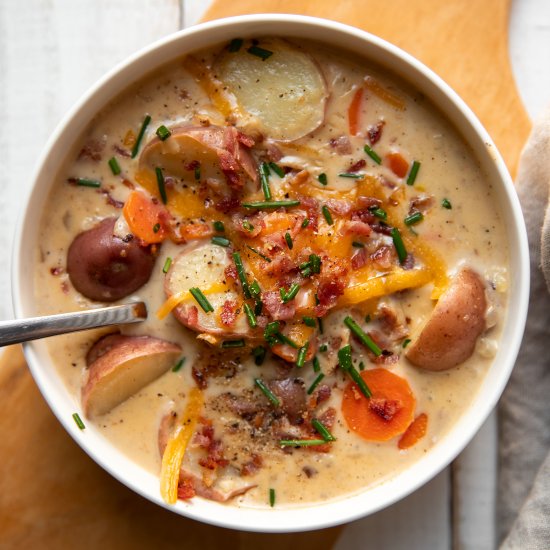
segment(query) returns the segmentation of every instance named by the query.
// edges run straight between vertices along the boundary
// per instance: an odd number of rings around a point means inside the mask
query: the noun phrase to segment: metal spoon
[[[0,347],[4,346],[57,335],[100,327],[129,323],[141,322],[147,318],[147,309],[145,303],[141,302],[112,306],[83,311],[7,321],[0,322]]]

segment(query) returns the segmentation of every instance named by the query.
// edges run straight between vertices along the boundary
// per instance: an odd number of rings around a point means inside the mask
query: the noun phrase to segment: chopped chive
[[[171,135],[171,131],[164,125],[162,125],[157,128],[156,133],[156,134],[161,141],[165,141]]]
[[[411,341],[412,340],[408,338],[404,340],[402,344],[402,348],[406,348],[408,346]]]
[[[334,222],[330,211],[328,207],[325,205],[323,205],[322,209],[322,213],[328,225],[333,225]]]
[[[352,317],[348,316],[344,319],[344,323],[350,330],[369,350],[373,352],[376,357],[378,357],[382,354],[382,350],[378,346],[367,333],[365,333]]]
[[[243,42],[243,39],[239,38],[235,38],[233,39],[232,39],[229,45],[229,50],[231,53],[235,53],[239,51],[242,46]]]
[[[306,278],[310,277],[312,274],[311,266],[310,268],[309,266],[301,270],[301,275]]]
[[[269,166],[271,169],[278,177],[283,178],[285,175],[285,171],[278,165],[274,162],[269,162]]]
[[[322,352],[326,352],[328,350],[328,346],[327,344],[323,344],[319,347],[319,351]]]
[[[406,217],[404,220],[405,225],[409,226],[414,225],[418,223],[424,219],[424,215],[420,212],[416,212]]]
[[[319,360],[316,355],[315,357],[314,355],[313,361],[312,359],[313,371],[317,373],[320,372],[321,369]]]
[[[387,215],[386,211],[379,207],[375,207],[368,210],[376,217],[380,219],[385,220],[387,219]]]
[[[321,334],[325,333],[324,332],[323,322],[321,317],[318,317],[317,320],[319,328],[320,335]]]
[[[254,227],[247,218],[242,221],[242,225],[244,229],[250,232],[254,231]]]
[[[249,289],[254,298],[256,299],[260,296],[261,290],[259,284],[255,279],[249,286]]]
[[[114,175],[118,175],[121,173],[121,169],[119,164],[116,158],[112,157],[108,162],[109,166],[110,167],[113,174]]]
[[[91,179],[85,178],[76,178],[76,184],[79,186],[98,188],[101,186],[101,182],[98,180]]]
[[[259,377],[253,380],[255,383],[264,394],[267,398],[272,404],[273,406],[278,407],[280,406],[280,402],[276,395],[275,395]]]
[[[194,178],[197,182],[198,181],[201,179],[201,170],[200,165],[198,166],[196,166],[194,170]]]
[[[316,326],[316,322],[315,318],[307,316],[304,316],[303,319],[304,324],[309,327],[315,328]]]
[[[151,121],[151,117],[147,114],[144,119],[134,145],[131,152],[131,158],[135,158],[138,154],[141,142],[145,133],[147,127]]]
[[[326,186],[328,183],[328,178],[326,174],[327,173],[321,173],[318,177],[317,179],[321,184]]]
[[[401,236],[398,228],[391,228],[391,234],[393,241],[400,263],[403,264],[407,257],[407,252]]]
[[[177,372],[181,369],[184,364],[186,360],[186,357],[182,357],[171,370],[173,371],[171,372]]]
[[[248,245],[245,245],[246,247],[256,254],[269,263],[272,261],[270,258],[261,253],[256,249]]]
[[[280,331],[280,325],[278,321],[274,321],[267,324],[264,330],[264,337],[267,341],[268,340]]]
[[[264,61],[270,57],[273,53],[272,51],[253,45],[247,49],[247,52],[262,59]]]
[[[160,229],[160,223],[156,223],[153,227],[153,231],[156,235]]]
[[[257,346],[252,350],[252,354],[254,358],[254,361],[257,366],[261,366],[262,365],[266,355],[266,348],[263,346]]]
[[[78,413],[73,413],[72,416],[76,424],[80,430],[84,430],[85,428],[85,426]]]
[[[313,419],[311,423],[317,432],[321,435],[325,442],[331,442],[337,440],[324,425],[317,419]]]
[[[382,161],[380,156],[367,144],[363,147],[365,152],[376,164],[380,165]]]
[[[189,291],[193,297],[201,307],[205,313],[213,312],[214,308],[213,307],[200,289],[195,287],[189,289]]]
[[[448,209],[452,209],[452,205],[450,201],[446,198],[444,198],[441,202],[441,206],[444,208]]]
[[[368,398],[372,397],[372,393],[363,379],[359,373],[354,367],[352,363],[351,356],[351,347],[349,344],[341,348],[338,352],[338,357],[340,366],[352,379],[358,386],[361,392]]]
[[[292,250],[293,248],[293,241],[291,236],[289,232],[286,232],[284,237],[289,250]]]
[[[293,283],[287,293],[283,288],[280,289],[280,293],[281,297],[283,303],[286,303],[290,301],[295,298],[298,293],[300,289],[300,285],[296,283]]]
[[[214,229],[218,232],[224,232],[225,230],[225,228],[223,222],[219,221],[214,221],[213,226]]]
[[[170,267],[172,263],[172,259],[171,257],[167,257],[164,264],[162,271],[166,274],[170,268]]]
[[[270,201],[272,197],[271,190],[269,184],[269,177],[270,175],[268,163],[262,162],[259,169],[262,190],[266,201]]]
[[[301,205],[299,200],[281,200],[279,201],[262,201],[246,203],[242,203],[242,207],[250,209],[274,209],[282,207],[289,207]]]
[[[306,439],[302,440],[280,440],[278,444],[282,447],[302,447],[322,445],[326,443],[324,439]]]
[[[299,349],[300,347],[298,344],[288,337],[280,332],[278,332],[274,337],[282,343],[288,345],[293,348],[295,349]]]
[[[306,228],[309,224],[310,222],[308,218],[304,219],[301,225],[302,228]]]
[[[366,246],[362,243],[357,241],[352,241],[352,246],[358,248],[363,248]]]
[[[365,369],[365,365],[363,361],[362,360],[359,364],[359,370],[362,371]]]
[[[252,328],[256,328],[257,324],[257,320],[253,310],[252,309],[249,304],[245,303],[243,307],[250,327]]]
[[[228,247],[231,245],[231,241],[228,239],[224,237],[218,236],[214,236],[211,240],[212,244],[213,244],[224,247]]]
[[[271,507],[274,507],[276,500],[276,495],[275,490],[274,488],[270,488],[269,491],[269,503]]]
[[[406,181],[407,185],[413,185],[416,179],[420,166],[420,162],[414,160],[410,171]]]
[[[245,343],[244,339],[239,339],[237,340],[231,340],[223,341],[221,347],[224,348],[237,348],[244,347]]]
[[[163,204],[167,204],[167,196],[166,192],[164,176],[161,168],[160,167],[156,167],[155,169],[159,193],[161,197]]]
[[[356,179],[360,179],[364,177],[364,174],[360,173],[350,172],[342,172],[344,173],[339,173],[338,176],[344,178]]]
[[[309,257],[311,264],[311,268],[313,273],[318,274],[320,273],[321,265],[321,258],[317,255],[312,253]]]
[[[237,251],[232,254],[237,271],[239,279],[240,280],[243,292],[246,298],[251,298],[251,295],[249,287],[241,257]]]
[[[306,342],[299,350],[297,355],[296,364],[297,368],[302,368],[305,362],[305,358],[309,347],[309,342]]]
[[[315,379],[307,391],[307,395],[311,395],[316,388],[325,376],[323,373],[320,373]]]

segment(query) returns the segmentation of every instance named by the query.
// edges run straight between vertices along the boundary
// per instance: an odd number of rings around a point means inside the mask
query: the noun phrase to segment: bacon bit
[[[214,233],[213,229],[207,224],[203,223],[196,223],[194,224],[189,224],[180,226],[174,231],[172,236],[174,241],[178,243],[196,239],[200,239],[208,237],[213,235]]]
[[[371,226],[372,230],[377,233],[383,234],[389,236],[391,236],[391,227],[385,224],[379,223],[372,223]]]
[[[63,281],[61,284],[61,288],[63,293],[66,294],[70,293],[69,292],[69,285],[67,281]]]
[[[410,332],[403,322],[401,322],[395,309],[386,304],[381,304],[378,308],[377,315],[377,319],[380,324],[380,327],[383,332],[390,337],[393,342],[401,342]]]
[[[322,414],[317,417],[320,422],[330,431],[334,424],[336,417],[336,410],[332,407],[328,407]],[[326,453],[331,451],[331,443],[325,443],[325,444],[316,446],[306,447],[309,451],[316,452],[321,452]],[[313,437],[318,438],[319,436],[316,431],[312,427],[310,433]]]
[[[231,279],[234,281],[238,281],[238,274],[236,268],[234,264],[229,264],[224,270],[224,274],[226,278]]]
[[[248,476],[256,474],[260,470],[263,465],[263,460],[261,456],[257,454],[252,454],[251,459],[242,466],[240,472],[241,476]]]
[[[357,199],[357,203],[363,208],[368,210],[369,208],[381,206],[382,202],[382,201],[374,197],[366,196],[359,196]],[[362,212],[365,210],[362,210],[358,212]]]
[[[128,188],[133,190],[134,188],[135,190],[135,185],[130,181],[124,178],[123,180],[122,178],[122,184]]]
[[[92,138],[86,143],[80,151],[77,157],[77,160],[90,160],[95,162],[99,162],[102,158],[102,154],[105,146],[105,139],[101,139]]]
[[[178,499],[184,500],[188,500],[197,495],[194,488],[194,484],[192,479],[188,477],[180,477],[177,492]]]
[[[262,301],[269,315],[275,320],[287,320],[292,319],[295,315],[296,308],[294,303],[291,301],[285,304],[282,303],[280,297],[280,293],[276,291],[267,291],[262,293]]]
[[[392,265],[395,259],[395,254],[392,248],[386,245],[383,245],[370,255],[370,260],[375,263],[379,270],[385,270],[389,269]]]
[[[420,439],[424,437],[427,431],[428,417],[425,413],[421,413],[409,426],[398,442],[398,448],[403,450],[409,448],[417,443]]]
[[[346,216],[352,211],[353,205],[351,202],[342,200],[334,199],[327,199],[326,204],[332,212],[338,215],[342,216]]]
[[[131,158],[131,153],[126,149],[121,147],[117,144],[114,144],[113,146],[113,150],[119,155],[123,157],[130,158]]]
[[[352,153],[352,148],[351,143],[348,137],[345,135],[330,139],[329,144],[331,148],[335,149],[336,152],[341,155],[346,155]]]
[[[342,295],[347,285],[347,268],[335,261],[329,261],[328,258],[324,258],[322,272],[319,279],[319,285],[317,291],[317,297],[320,303],[315,308],[315,316],[320,317],[325,315],[327,311],[335,305],[338,297]]]
[[[232,326],[236,320],[237,302],[230,300],[226,300],[222,306],[222,310],[220,316],[221,321],[223,325],[228,326]]]
[[[188,308],[187,317],[188,323],[192,326],[196,326],[198,323],[198,310],[196,306],[190,306],[192,307]]]
[[[359,130],[360,115],[361,113],[360,109],[362,101],[364,91],[363,87],[359,87],[356,91],[348,108],[348,116],[349,130],[350,134],[354,136],[358,134]]]
[[[227,214],[239,208],[240,206],[240,199],[237,194],[232,194],[232,195],[224,197],[215,203],[214,204],[214,208],[218,211]]]
[[[259,235],[266,226],[264,220],[263,221],[264,214],[259,214],[249,217],[244,217],[239,214],[234,214],[232,217],[233,224],[235,228],[238,232],[244,236],[249,238],[253,238]],[[246,229],[243,224],[246,220],[253,230]]]
[[[55,267],[52,267],[50,270],[51,275],[56,276],[58,276],[64,273],[64,268],[59,266]]]
[[[297,265],[286,255],[279,255],[272,259],[271,264],[266,262],[265,270],[266,274],[270,277],[279,277],[287,274],[297,269]]]
[[[370,144],[373,145],[377,143],[381,138],[382,134],[382,130],[385,124],[385,121],[381,120],[374,125],[370,125],[367,129],[367,134]]]
[[[319,202],[315,199],[311,197],[300,195],[298,195],[297,198],[301,203],[301,208],[305,209],[307,214],[306,213],[309,223],[306,230],[318,231],[319,207]]]
[[[381,418],[387,422],[391,421],[394,417],[403,407],[401,401],[397,400],[389,400],[385,398],[372,396],[369,400],[369,408]]]
[[[124,203],[125,202],[114,199],[108,190],[103,188],[98,190],[98,192],[104,195],[106,200],[107,204],[119,209],[124,207]]]
[[[314,475],[318,473],[316,469],[307,465],[302,468],[302,470],[308,479],[312,478]]]
[[[321,404],[329,399],[331,395],[331,388],[326,384],[320,384],[309,399],[308,406],[309,409],[315,409]]]
[[[254,146],[255,142],[253,138],[239,131],[237,131],[236,137],[237,141],[245,146],[245,147],[250,148]]]
[[[413,197],[410,202],[409,211],[409,215],[419,212],[426,214],[433,205],[434,203],[434,197],[429,195],[423,195],[421,196]]]
[[[223,452],[223,445],[221,440],[212,440],[207,450],[208,452],[207,457],[199,459],[199,464],[203,467],[210,470],[215,470],[219,467],[224,467],[228,465],[229,461],[224,457]]]
[[[371,226],[363,221],[355,220],[350,221],[345,221],[342,225],[340,229],[340,234],[351,234],[363,236],[369,236],[372,232]]]
[[[380,356],[372,358],[371,359],[374,363],[380,365],[389,366],[397,363],[399,359],[399,355],[388,350],[384,350]]]
[[[407,174],[409,169],[409,164],[405,158],[401,154],[397,152],[393,152],[388,154],[385,158],[385,162],[396,176],[400,178],[404,178]]]
[[[366,265],[368,257],[366,252],[364,248],[360,248],[353,255],[351,259],[351,264],[352,270],[356,270],[360,269]]]
[[[356,172],[365,167],[366,165],[366,160],[364,159],[360,159],[360,160],[351,165],[348,169],[348,172]]]
[[[403,269],[406,270],[410,270],[414,268],[415,264],[415,258],[413,254],[409,253],[408,253],[406,258],[402,265]]]
[[[198,160],[194,160],[184,166],[184,169],[187,171],[193,171],[198,168],[200,167],[200,163]]]

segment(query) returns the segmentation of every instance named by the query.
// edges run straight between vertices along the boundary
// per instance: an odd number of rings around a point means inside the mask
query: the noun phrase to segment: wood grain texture
[[[451,85],[473,110],[487,129],[504,158],[511,173],[515,175],[520,152],[530,131],[531,123],[517,92],[508,56],[508,19],[511,0],[455,0],[444,2],[437,0],[364,0],[360,2],[349,0],[334,2],[314,0],[234,0],[215,0],[203,18],[209,20],[239,14],[266,13],[289,13],[318,16],[353,25],[373,33],[397,45],[423,62]]]

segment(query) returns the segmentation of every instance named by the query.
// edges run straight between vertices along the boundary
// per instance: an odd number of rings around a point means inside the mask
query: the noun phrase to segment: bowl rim
[[[90,109],[88,124],[96,112],[88,106],[102,96],[104,88],[155,53],[163,60],[155,62],[158,68],[171,60],[163,52],[181,41],[189,41],[196,36],[232,30],[234,35],[267,35],[271,32],[256,31],[257,25],[276,24],[281,28],[272,34],[291,36],[299,29],[306,27],[329,31],[332,44],[338,34],[358,48],[360,44],[385,52],[402,70],[391,68],[397,75],[409,81],[413,75],[422,81],[414,84],[420,88],[430,86],[454,107],[456,114],[482,141],[495,168],[494,174],[502,186],[505,201],[512,215],[508,230],[513,238],[510,244],[510,265],[515,258],[517,271],[513,283],[515,300],[514,321],[510,320],[510,310],[504,324],[510,327],[510,339],[506,341],[507,352],[498,368],[500,372],[473,414],[465,414],[425,456],[391,478],[368,489],[327,502],[299,508],[267,509],[241,508],[201,500],[195,505],[179,501],[175,507],[162,502],[158,489],[158,476],[141,472],[121,458],[127,468],[119,470],[119,463],[102,454],[102,448],[91,446],[98,441],[86,436],[74,423],[70,415],[61,410],[66,405],[57,401],[67,398],[61,395],[41,364],[43,352],[37,342],[24,344],[24,351],[32,374],[43,396],[65,429],[89,456],[110,474],[135,492],[167,509],[187,517],[222,527],[261,532],[291,532],[325,528],[358,519],[382,509],[405,497],[432,479],[456,457],[474,436],[499,399],[511,373],[520,345],[526,320],[529,291],[529,257],[526,231],[518,198],[504,162],[487,132],[461,98],[435,73],[412,56],[390,43],[366,31],[334,21],[310,16],[282,14],[257,14],[231,17],[200,24],[174,33],[155,42],[133,54],[110,70],[87,91],[63,117],[47,142],[34,171],[15,234],[12,262],[12,299],[16,317],[24,317],[26,310],[22,289],[25,270],[25,236],[32,222],[33,192],[39,181],[50,172],[49,160],[56,144],[78,116]],[[108,95],[101,103],[105,105],[125,89],[119,85],[117,93]],[[132,478],[135,474],[147,483],[140,485]],[[218,37],[207,41],[212,45],[223,41]],[[178,56],[197,49],[187,47]],[[153,479],[157,480],[155,492],[151,490]],[[460,438],[457,433],[459,426],[464,430]],[[496,359],[488,371],[495,371]],[[64,161],[52,162],[59,168]],[[154,69],[140,71],[144,76]],[[409,78],[404,74],[406,66],[409,71]],[[508,299],[511,307],[512,290]]]

